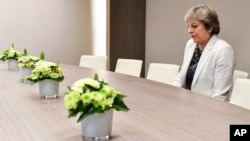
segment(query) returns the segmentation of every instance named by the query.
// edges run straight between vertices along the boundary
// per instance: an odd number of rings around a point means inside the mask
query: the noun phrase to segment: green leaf
[[[70,86],[66,87],[70,90],[68,91],[72,91],[72,90]]]
[[[12,46],[11,46],[14,50],[15,47],[13,43],[12,42]]]
[[[39,59],[42,60],[46,59],[45,58],[44,52],[41,52]]]
[[[99,77],[97,73],[96,72],[94,76],[94,80],[95,80],[99,81]]]
[[[113,104],[113,108],[118,111],[128,111],[129,109],[122,99],[120,99],[117,97],[116,97]]]
[[[28,54],[26,48],[24,50],[24,56],[27,56]]]

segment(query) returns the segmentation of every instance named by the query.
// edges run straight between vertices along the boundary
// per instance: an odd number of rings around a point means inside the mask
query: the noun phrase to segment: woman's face
[[[211,36],[208,30],[206,29],[204,24],[200,21],[196,19],[189,19],[187,22],[188,28],[188,32],[193,39],[195,43],[196,42],[202,49],[204,49]]]

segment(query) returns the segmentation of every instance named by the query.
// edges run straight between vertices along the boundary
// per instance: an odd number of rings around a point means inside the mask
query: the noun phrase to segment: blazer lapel
[[[202,54],[200,59],[196,70],[194,76],[192,84],[192,87],[196,82],[197,80],[200,75],[201,71],[203,70],[207,63],[206,62],[210,59],[211,53],[211,51],[215,42],[217,41],[217,36],[213,35],[215,36],[212,36],[210,40],[207,44]]]
[[[185,84],[187,71],[190,64],[191,60],[193,56],[196,45],[196,43],[193,43],[193,44],[188,47],[190,48],[188,48],[186,53],[185,56],[183,66],[182,64],[183,75],[185,79],[182,79],[182,84]]]
[[[196,43],[194,44],[191,46],[190,45],[190,49],[188,51],[186,59],[185,57],[186,61],[185,59],[186,63],[185,65],[187,66],[185,66],[187,70],[189,66],[193,56],[195,48],[196,48]]]

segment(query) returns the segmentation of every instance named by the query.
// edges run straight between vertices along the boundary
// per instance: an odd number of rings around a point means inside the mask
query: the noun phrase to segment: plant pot
[[[83,119],[81,122],[82,135],[84,140],[95,140],[93,141],[100,140],[107,140],[111,138],[112,123],[113,117],[113,108],[106,113],[102,114],[98,114],[90,115]]]
[[[18,61],[14,59],[9,59],[7,60],[8,62],[8,67],[9,71],[18,71],[19,69],[18,65]]]
[[[24,78],[26,76],[27,76],[31,75],[32,71],[34,68],[20,68],[20,72],[19,70],[20,74],[21,80],[23,82],[25,81],[21,79]]]
[[[41,97],[46,99],[51,98],[57,98],[58,96],[59,86],[59,82],[58,82],[54,80],[48,79],[46,79],[40,82],[39,83],[39,92]]]

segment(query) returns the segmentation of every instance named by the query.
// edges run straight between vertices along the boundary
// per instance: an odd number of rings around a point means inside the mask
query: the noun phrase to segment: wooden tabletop
[[[229,141],[229,124],[250,124],[250,111],[231,104],[198,94],[191,92],[187,90],[141,78],[120,74],[108,71],[96,70],[69,65],[61,64],[65,77],[64,81],[60,83],[59,98],[55,99],[43,99],[39,97],[38,84],[31,85],[20,81],[20,75],[18,71],[8,71],[7,63],[0,63],[0,79],[1,83],[0,88],[0,141],[82,141],[80,123],[76,122],[77,118],[67,118],[67,112],[64,107],[64,95],[67,90],[67,86],[71,86],[76,80],[87,77],[92,77],[96,72],[103,79],[118,90],[127,95],[125,101],[130,110],[127,112],[114,112],[113,126],[112,131],[112,141]]]

